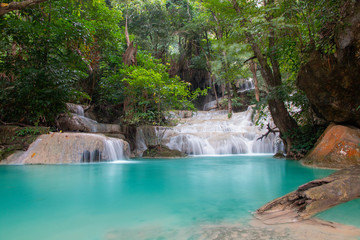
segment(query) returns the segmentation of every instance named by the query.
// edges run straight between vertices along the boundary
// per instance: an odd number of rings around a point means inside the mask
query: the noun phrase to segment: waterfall
[[[240,92],[245,92],[251,90],[255,88],[254,83],[252,78],[251,78],[244,80],[243,83],[239,83]]]
[[[76,109],[76,114],[80,116],[84,116],[84,110],[82,106],[80,105],[75,105]]]
[[[107,158],[111,160],[116,160],[127,159],[130,154],[123,150],[126,149],[126,148],[123,141],[119,139],[113,138],[107,138],[105,141],[105,154],[103,155],[107,155]]]
[[[235,154],[268,153],[274,153],[282,148],[282,143],[278,135],[271,133],[264,139],[256,140],[268,131],[266,129],[262,129],[254,124],[251,119],[252,111],[251,106],[246,112],[233,113],[232,119],[228,119],[227,111],[211,111],[207,112],[201,111],[197,112],[192,118],[181,119],[181,123],[174,127],[153,127],[156,136],[164,135],[161,140],[161,144],[165,145],[171,149],[180,151],[190,155],[212,155]],[[147,141],[148,136],[144,136],[143,129],[140,129],[137,139],[138,150],[146,149]]]

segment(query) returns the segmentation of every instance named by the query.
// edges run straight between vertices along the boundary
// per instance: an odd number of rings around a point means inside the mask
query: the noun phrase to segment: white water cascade
[[[128,159],[130,155],[130,146],[128,146],[128,143],[120,139],[112,138],[107,138],[105,141],[104,145],[105,145],[104,149],[105,149],[103,158],[104,157],[105,159],[114,160],[119,160]]]
[[[60,116],[57,120],[58,128],[64,131],[85,132],[91,132],[96,133],[103,132],[101,133],[117,132],[121,132],[121,128],[119,124],[110,124],[100,123],[92,119],[85,116],[84,114],[84,110],[83,106],[71,103],[67,103],[67,108],[71,115],[67,114]]]
[[[250,79],[243,80],[243,82],[239,82],[236,84],[239,89],[240,87],[240,92],[244,92],[255,89],[255,86],[252,78],[248,78]]]
[[[154,127],[153,131],[156,136],[152,137],[157,143],[165,145],[171,149],[180,151],[190,155],[213,155],[234,154],[257,153],[274,153],[283,148],[282,143],[279,137],[272,133],[260,140],[256,140],[268,131],[265,129],[261,129],[251,121],[252,110],[250,107],[246,112],[233,113],[232,118],[228,119],[227,111],[211,111],[207,112],[201,111],[197,112],[192,118],[185,118],[181,119],[181,123],[174,127]],[[137,147],[140,152],[146,149],[146,146],[149,141],[149,133],[144,133],[144,129],[139,129],[137,139]]]

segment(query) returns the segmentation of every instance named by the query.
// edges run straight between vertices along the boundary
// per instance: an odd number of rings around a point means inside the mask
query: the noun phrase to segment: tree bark
[[[213,88],[213,89],[215,96],[216,100],[216,104],[218,111],[220,108],[220,106],[218,97],[216,88],[215,83],[215,76],[211,76],[211,80]]]
[[[127,46],[129,47],[130,43],[129,35],[128,30],[128,19],[126,15],[125,24],[125,34]]]
[[[136,57],[137,53],[137,45],[134,47],[133,41],[131,41],[123,56],[123,60],[124,64],[129,66],[134,65],[136,66],[137,65],[137,61]]]
[[[137,49],[138,45],[137,44],[134,48],[134,44],[133,41],[130,42],[128,30],[127,17],[126,15],[125,30],[125,34],[127,45],[128,47],[123,55],[123,61],[125,65],[129,66],[134,65],[136,66],[137,65],[137,61],[136,57],[137,53]],[[125,96],[123,109],[125,114],[128,114],[131,107],[131,96]],[[129,88],[130,87],[128,83],[126,82],[124,82],[125,88]]]
[[[226,85],[227,87],[227,91],[228,99],[227,101],[228,105],[227,109],[228,107],[228,118],[231,118],[232,116],[232,104],[231,89],[231,84],[229,81]]]
[[[226,90],[227,92],[228,100],[227,98],[228,108],[227,106],[228,112],[228,118],[231,118],[232,116],[232,103],[231,86],[231,82],[229,80],[225,79]],[[223,51],[224,65],[224,69],[226,73],[228,70],[228,68],[227,55],[225,51]]]
[[[309,182],[300,186],[297,190],[276,199],[264,205],[256,211],[256,215],[259,219],[268,224],[275,224],[298,221],[307,219],[318,213],[337,205],[360,197],[360,166],[355,166],[334,173],[327,177]]]
[[[1,3],[0,4],[0,16],[1,16],[9,12],[16,10],[20,10],[33,5],[41,3],[46,1],[48,0],[24,0],[26,1],[19,2]]]
[[[250,71],[252,72],[253,76],[254,83],[255,89],[255,96],[258,103],[260,100],[260,94],[259,90],[257,77],[256,72],[257,67],[255,62],[252,60],[250,60]]]

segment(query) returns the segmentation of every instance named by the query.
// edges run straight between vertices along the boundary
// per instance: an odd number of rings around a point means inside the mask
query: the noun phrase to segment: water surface
[[[0,239],[13,240],[25,240],[102,239],[202,239],[193,233],[195,229],[205,226],[224,224],[245,224],[252,217],[251,213],[267,202],[294,190],[300,185],[311,180],[327,176],[332,170],[306,168],[293,161],[273,159],[269,156],[243,156],[209,157],[201,157],[167,160],[134,160],[95,164],[15,166],[0,166]],[[360,201],[352,201],[346,205],[324,212],[320,216],[326,219],[354,225],[360,227],[359,212]]]

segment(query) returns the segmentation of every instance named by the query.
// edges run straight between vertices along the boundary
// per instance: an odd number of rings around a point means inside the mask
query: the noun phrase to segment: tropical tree
[[[124,38],[119,33],[120,28],[112,22],[122,15],[117,12],[111,11],[104,3],[90,2],[81,3],[76,1],[72,2],[59,1],[53,2],[49,1],[37,8],[26,8],[20,12],[7,14],[1,17],[1,40],[0,60],[1,102],[0,106],[1,120],[9,122],[21,122],[33,124],[54,124],[55,117],[60,112],[65,110],[65,103],[83,98],[90,100],[89,95],[93,95],[97,80],[96,76],[101,60],[108,56],[102,53],[111,52],[112,46]]]
[[[154,124],[164,124],[166,111],[173,109],[195,109],[191,101],[195,99],[200,94],[205,94],[199,90],[191,93],[189,84],[179,79],[179,77],[170,77],[168,71],[167,66],[162,64],[160,59],[153,58],[150,54],[138,53],[138,62],[137,66],[133,65],[128,66],[120,63],[116,71],[106,71],[108,72],[101,81],[101,85],[103,100],[110,104],[124,104],[125,99],[129,99],[128,108],[125,113],[125,121],[131,124],[147,123]],[[129,98],[126,96],[132,96]]]

